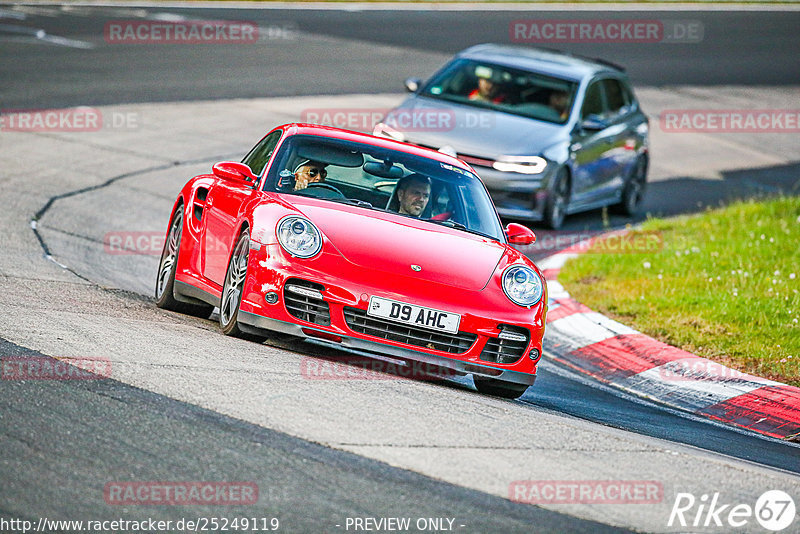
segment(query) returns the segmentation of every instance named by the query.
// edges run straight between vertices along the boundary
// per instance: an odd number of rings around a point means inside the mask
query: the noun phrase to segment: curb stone
[[[558,273],[565,263],[587,249],[587,242],[582,242],[537,262],[546,280],[549,298],[549,304],[543,348],[554,359],[605,383],[639,396],[660,402],[669,406],[775,438],[800,442],[800,388],[744,373],[661,342],[600,314],[571,298],[568,292],[557,281]]]

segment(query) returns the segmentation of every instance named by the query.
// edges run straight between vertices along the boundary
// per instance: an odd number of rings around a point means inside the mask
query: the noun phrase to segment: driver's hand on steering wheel
[[[315,162],[308,162],[308,163],[298,166],[294,173],[295,179],[295,191],[305,189],[310,183],[323,182],[327,174],[327,172],[323,165]]]

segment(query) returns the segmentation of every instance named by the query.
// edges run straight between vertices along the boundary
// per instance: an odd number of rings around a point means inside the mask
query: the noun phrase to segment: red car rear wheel
[[[181,237],[183,230],[183,206],[179,205],[171,222],[160,260],[155,289],[156,305],[161,308],[204,318],[208,318],[213,310],[213,306],[206,304],[197,304],[178,301],[174,296],[174,286],[177,261],[180,248]]]

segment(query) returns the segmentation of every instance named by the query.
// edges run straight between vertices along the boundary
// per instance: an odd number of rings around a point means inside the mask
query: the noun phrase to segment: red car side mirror
[[[535,243],[536,239],[534,232],[525,226],[515,223],[510,223],[505,230],[509,243],[516,245],[529,245]]]
[[[220,162],[213,165],[212,170],[214,175],[220,178],[234,181],[251,183],[255,181],[257,177],[253,173],[249,166],[243,163],[237,162]]]

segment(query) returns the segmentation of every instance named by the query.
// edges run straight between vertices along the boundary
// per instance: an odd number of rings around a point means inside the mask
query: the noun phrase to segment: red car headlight
[[[293,256],[301,258],[311,258],[320,252],[322,247],[322,239],[321,234],[315,225],[309,220],[303,217],[297,216],[287,216],[278,222],[276,233],[278,241],[282,248],[288,253]]]
[[[514,303],[520,306],[529,307],[538,303],[542,299],[544,289],[542,280],[534,270],[524,265],[512,265],[505,270],[502,276],[502,283],[503,289],[507,297]]]

